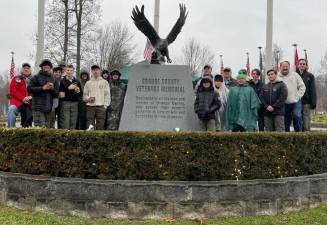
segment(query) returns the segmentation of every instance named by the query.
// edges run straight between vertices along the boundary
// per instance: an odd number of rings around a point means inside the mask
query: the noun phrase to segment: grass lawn
[[[115,225],[165,225],[169,224],[178,225],[192,225],[201,224],[200,222],[189,220],[182,220],[170,222],[164,220],[158,221],[154,220],[142,221],[114,220],[100,219],[98,220],[84,219],[72,217],[66,217],[32,212],[22,211],[6,208],[0,208],[0,224],[3,225],[72,225],[108,225],[106,224]],[[292,213],[287,215],[273,216],[248,217],[240,218],[225,218],[214,220],[206,220],[202,223],[206,225],[273,225],[277,224],[300,225],[323,225],[327,224],[327,203],[315,209],[304,211],[297,213]]]
[[[318,114],[316,115],[312,115],[312,122],[317,123],[327,123],[327,114],[318,115]]]

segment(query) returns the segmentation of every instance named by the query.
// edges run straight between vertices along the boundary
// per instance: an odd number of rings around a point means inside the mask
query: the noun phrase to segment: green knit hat
[[[246,79],[247,73],[248,72],[244,69],[242,69],[238,71],[237,78],[241,78]]]

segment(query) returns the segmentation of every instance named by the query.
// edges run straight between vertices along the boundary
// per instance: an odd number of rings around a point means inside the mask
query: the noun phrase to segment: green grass
[[[169,223],[164,220],[150,220],[144,221],[114,220],[100,219],[96,220],[71,217],[66,217],[33,212],[21,211],[8,208],[0,208],[0,224],[3,225],[108,225],[106,224],[115,225],[165,225],[169,224],[178,225],[195,225],[200,223],[190,220],[180,220],[170,223]],[[273,216],[244,217],[242,218],[225,218],[214,220],[205,220],[203,224],[206,225],[273,225],[277,224],[300,225],[323,225],[327,224],[327,203],[315,209],[285,215]]]
[[[312,122],[317,123],[327,123],[327,114],[324,114],[320,115],[312,115]]]

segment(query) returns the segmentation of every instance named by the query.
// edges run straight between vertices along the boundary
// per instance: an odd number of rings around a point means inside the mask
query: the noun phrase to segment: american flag
[[[246,67],[247,77],[250,77],[251,76],[250,65],[249,53],[247,53],[247,60]]]
[[[12,59],[10,69],[10,79],[11,79],[15,76],[14,72],[15,68],[14,58],[14,54],[12,52]]]
[[[152,54],[153,50],[154,50],[152,45],[150,41],[149,40],[148,38],[147,40],[144,52],[144,59],[148,61],[149,62],[151,62],[152,56]]]
[[[220,55],[220,74],[223,74],[224,70],[223,56],[224,55]]]

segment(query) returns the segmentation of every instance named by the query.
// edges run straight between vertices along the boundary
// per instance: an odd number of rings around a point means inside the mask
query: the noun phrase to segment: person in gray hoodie
[[[279,78],[286,84],[288,91],[288,96],[286,100],[285,109],[285,131],[289,132],[292,121],[293,119],[293,124],[295,132],[299,132],[303,131],[302,110],[302,104],[301,99],[304,94],[306,90],[305,84],[299,74],[295,72],[290,72],[290,64],[287,60],[281,63],[281,71],[279,74]]]

